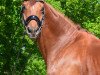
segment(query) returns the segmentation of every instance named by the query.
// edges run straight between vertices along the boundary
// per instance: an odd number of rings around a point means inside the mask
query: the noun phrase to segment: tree
[[[25,34],[25,38],[23,40],[24,35],[23,34],[23,27],[21,23],[20,14],[21,1],[19,0],[8,0],[10,1],[4,0],[6,1],[2,0],[0,2],[0,20],[1,18],[0,23],[0,75],[22,75],[25,71],[27,64],[27,63],[32,55],[32,57],[34,57],[35,62],[37,61],[41,61],[43,65],[43,61],[36,45],[36,43],[32,42]],[[35,66],[35,71],[41,70],[40,68],[36,67]],[[34,61],[33,62],[34,64]]]

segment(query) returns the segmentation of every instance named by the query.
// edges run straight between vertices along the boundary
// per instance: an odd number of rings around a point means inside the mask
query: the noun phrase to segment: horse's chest
[[[71,59],[68,58],[64,59],[63,57],[63,59],[52,61],[48,66],[47,64],[47,69],[48,75],[81,75],[81,66],[80,61],[76,60],[69,58]]]

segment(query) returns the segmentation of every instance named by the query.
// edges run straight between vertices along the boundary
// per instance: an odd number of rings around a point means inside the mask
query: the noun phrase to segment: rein
[[[44,14],[45,11],[44,6],[41,10],[42,14],[42,19],[41,20],[35,15],[30,15],[25,21],[24,16],[24,14],[23,13],[25,9],[25,6],[21,6],[21,10],[22,22],[25,27],[27,27],[29,23],[33,20],[35,20],[37,22],[38,28],[34,31],[35,35],[35,36],[31,38],[37,38],[41,31],[43,23],[44,23],[45,13]],[[44,3],[44,1],[42,0],[36,0],[36,2],[40,2]]]

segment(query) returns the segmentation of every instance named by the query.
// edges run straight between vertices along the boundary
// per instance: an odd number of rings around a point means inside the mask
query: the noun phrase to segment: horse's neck
[[[75,26],[73,26],[71,21],[67,20],[62,16],[60,15],[56,12],[54,11],[56,10],[51,9],[47,4],[45,7],[46,12],[45,15],[46,13],[45,17],[46,15],[45,20],[45,24],[43,26],[41,34],[39,39],[38,40],[40,48],[41,51],[45,60],[50,56],[54,54],[67,44],[70,43],[73,38],[75,38],[75,35],[74,37],[72,36],[77,34],[77,30]]]

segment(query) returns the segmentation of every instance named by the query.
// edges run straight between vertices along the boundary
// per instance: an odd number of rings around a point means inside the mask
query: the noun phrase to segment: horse
[[[24,0],[22,4],[22,19],[24,24],[25,30],[26,28],[27,33],[31,39],[36,39],[39,47],[39,49],[42,55],[44,60],[47,67],[47,75],[100,75],[100,39],[93,35],[94,34],[89,33],[78,27],[77,26],[76,24],[67,17],[66,17],[60,13],[56,10],[50,5],[43,0]]]

